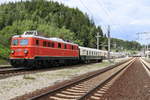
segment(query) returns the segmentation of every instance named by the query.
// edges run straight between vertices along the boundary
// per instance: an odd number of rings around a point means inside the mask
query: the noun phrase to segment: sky
[[[110,25],[111,29],[111,37],[118,38],[126,40],[137,40],[138,38],[137,33],[142,32],[150,32],[150,4],[149,0],[50,0],[53,1],[57,1],[64,4],[65,5],[71,7],[78,8],[83,12],[88,14],[90,18],[94,20],[95,24],[102,27],[104,34],[105,32],[106,34],[108,25]],[[150,35],[148,34],[140,34],[140,42],[145,42],[143,41],[147,38],[144,37],[150,37]],[[1,3],[12,1],[21,1],[19,0],[0,0],[0,4]]]

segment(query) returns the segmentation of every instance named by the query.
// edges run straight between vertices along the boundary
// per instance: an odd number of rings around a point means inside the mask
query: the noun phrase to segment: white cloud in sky
[[[97,25],[101,25],[105,31],[106,29],[106,25],[111,25],[111,30],[113,38],[114,37],[116,37],[129,40],[135,40],[136,34],[136,32],[149,31],[150,27],[149,28],[150,23],[149,18],[150,20],[150,15],[149,10],[150,12],[150,6],[147,4],[150,3],[148,0],[52,0],[54,1],[58,1],[70,6],[71,7],[77,7],[84,12],[87,12],[94,20]]]
[[[138,32],[149,31],[150,33],[150,12],[149,14],[150,8],[150,4],[149,0],[50,0],[53,1],[57,1],[66,5],[70,7],[77,7],[82,11],[88,13],[88,16],[89,14],[90,18],[93,18],[96,24],[102,26],[104,30],[105,33],[106,31],[106,25],[111,25],[111,35],[114,37],[120,38],[128,40],[135,40],[136,34]],[[19,0],[0,0],[0,3],[8,1],[21,1]]]

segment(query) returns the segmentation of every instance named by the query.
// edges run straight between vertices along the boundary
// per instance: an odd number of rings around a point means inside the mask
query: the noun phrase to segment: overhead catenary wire
[[[92,12],[85,4],[82,0],[79,0],[81,5],[94,17],[94,14]],[[104,31],[108,30],[107,29],[107,26],[109,26],[103,23],[100,24],[102,24],[102,28],[104,28],[103,32]],[[98,15],[100,18],[102,17]],[[104,33],[105,35],[105,32]]]
[[[114,25],[118,25],[116,23],[114,24],[114,22],[112,20],[111,16],[112,14],[110,10],[103,5],[105,5],[102,0],[98,1],[100,0],[96,0],[97,4],[101,7],[102,7],[105,13],[108,17],[110,21],[112,24],[112,28],[113,26]],[[120,31],[118,32],[123,33],[119,27],[117,31]],[[119,22],[118,26],[121,26]],[[100,1],[101,1],[101,2],[100,3]]]
[[[102,24],[101,28],[102,27],[104,35],[105,34],[107,34],[107,28],[110,23],[104,24],[105,23],[100,23]],[[85,5],[85,2],[81,1],[83,0],[80,0],[80,2],[84,8],[86,8],[87,11],[93,16],[94,15],[90,9]],[[102,18],[99,14],[96,16],[100,16],[98,17],[102,19]],[[107,17],[109,20],[108,16],[109,16],[107,12]],[[110,22],[113,24],[113,22],[111,20]]]

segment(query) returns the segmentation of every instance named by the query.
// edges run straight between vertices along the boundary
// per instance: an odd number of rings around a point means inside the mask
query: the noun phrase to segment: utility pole
[[[147,43],[147,47],[146,50],[147,48],[146,52],[147,50],[147,55],[146,55],[148,59],[149,53],[149,48]]]
[[[97,41],[97,49],[99,49],[99,39],[101,36],[100,37],[99,32],[97,32],[97,37],[96,35]]]
[[[107,30],[108,38],[108,58],[110,62],[110,38],[111,40],[110,33],[110,25],[108,25],[108,32]]]
[[[150,32],[139,32],[138,34],[137,32],[138,38],[140,40],[140,34],[141,36],[141,40],[147,40],[147,43],[145,43],[144,54],[144,56],[148,58],[149,54],[149,46],[148,48],[149,44],[149,41],[148,41],[150,38],[146,38],[149,37],[150,37]],[[143,36],[142,37],[142,35],[143,35]],[[140,41],[139,41],[139,42],[140,42]]]

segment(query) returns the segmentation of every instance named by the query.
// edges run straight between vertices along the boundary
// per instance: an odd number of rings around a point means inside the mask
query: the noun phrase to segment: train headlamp
[[[24,53],[27,54],[28,52],[28,50],[24,50]]]
[[[13,50],[11,50],[12,55],[14,53],[16,52]]]

